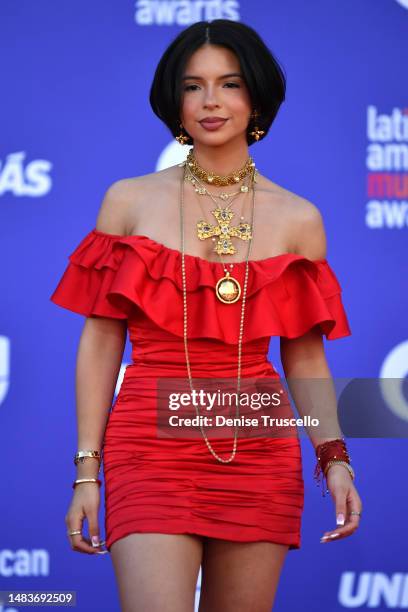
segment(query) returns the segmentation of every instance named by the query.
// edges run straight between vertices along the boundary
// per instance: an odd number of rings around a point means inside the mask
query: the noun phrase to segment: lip
[[[215,122],[224,121],[227,119],[222,117],[216,116],[209,116],[204,118],[199,122]]]
[[[228,119],[223,118],[219,117],[207,117],[205,118],[199,122],[202,126],[203,127],[208,130],[215,130],[225,124]]]

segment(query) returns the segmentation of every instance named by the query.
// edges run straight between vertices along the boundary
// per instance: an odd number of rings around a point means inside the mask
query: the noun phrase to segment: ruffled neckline
[[[101,316],[117,318],[131,318],[143,311],[159,328],[183,338],[183,294],[182,253],[143,234],[125,236],[103,232],[94,228],[81,241],[69,256],[69,265],[51,298],[55,303],[87,316]],[[282,253],[262,259],[248,260],[249,272],[247,281],[244,341],[275,335],[293,338],[301,335],[317,324],[329,340],[351,334],[341,298],[341,286],[327,259],[312,260],[296,253]],[[189,338],[212,338],[236,345],[242,310],[241,301],[225,305],[216,298],[215,285],[223,274],[223,263],[185,253],[186,283],[185,289],[188,294]],[[244,288],[246,261],[234,262],[232,274]]]

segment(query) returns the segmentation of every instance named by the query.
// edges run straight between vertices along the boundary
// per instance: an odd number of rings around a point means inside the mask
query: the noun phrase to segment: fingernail
[[[339,513],[337,516],[337,525],[344,525],[345,521],[345,517],[343,513]]]
[[[105,551],[96,551],[96,554],[106,554],[110,551],[107,550],[103,550]]]
[[[100,546],[99,536],[95,535],[93,536],[91,536],[91,540],[92,544],[93,547],[97,547]]]

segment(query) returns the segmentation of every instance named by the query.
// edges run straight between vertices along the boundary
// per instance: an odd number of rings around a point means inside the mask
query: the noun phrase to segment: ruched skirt
[[[114,542],[130,533],[152,532],[172,534],[194,534],[239,542],[266,541],[287,545],[292,549],[300,548],[301,520],[304,502],[304,487],[300,441],[297,437],[238,437],[237,453],[230,463],[222,463],[214,458],[201,435],[191,439],[157,436],[157,390],[161,371],[151,366],[135,363],[127,367],[119,393],[115,401],[105,430],[103,460],[105,487],[105,517],[106,545],[109,551]],[[226,460],[232,453],[234,429],[231,436],[209,439],[216,453]],[[279,376],[268,363],[267,371],[254,368],[248,373],[252,376]]]

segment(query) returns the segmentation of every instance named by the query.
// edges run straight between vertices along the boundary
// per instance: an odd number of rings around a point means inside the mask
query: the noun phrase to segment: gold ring
[[[360,516],[363,514],[360,512],[356,511],[352,511],[351,510],[350,515],[355,515]]]
[[[80,530],[72,530],[74,531],[69,531],[66,533],[70,536],[82,534],[82,531]]]

